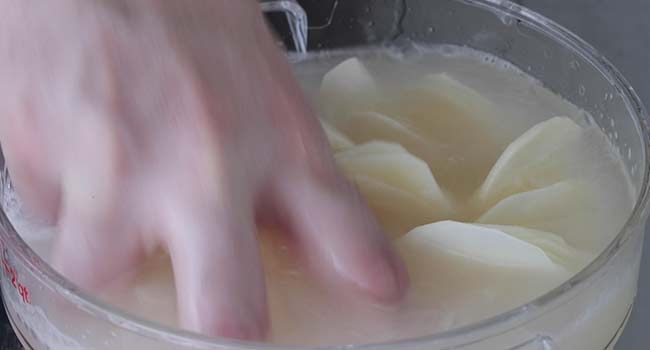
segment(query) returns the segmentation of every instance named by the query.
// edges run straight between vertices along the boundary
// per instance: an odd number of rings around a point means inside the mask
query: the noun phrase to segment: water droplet
[[[435,27],[428,27],[427,30],[428,33],[434,33],[436,31]]]
[[[627,157],[630,161],[632,158],[632,152],[631,148],[628,148],[627,153]]]
[[[543,51],[543,56],[546,58],[550,58],[551,56],[550,52],[549,52],[546,50]]]
[[[374,27],[375,23],[374,21],[369,21],[368,23],[368,27]]]
[[[569,63],[569,65],[570,69],[577,70],[580,68],[580,63],[577,61],[574,60]]]
[[[610,120],[610,125],[613,129],[615,126],[615,121],[612,117]]]
[[[586,92],[586,89],[584,85],[582,84],[580,84],[578,88],[578,92],[580,96],[585,96]]]

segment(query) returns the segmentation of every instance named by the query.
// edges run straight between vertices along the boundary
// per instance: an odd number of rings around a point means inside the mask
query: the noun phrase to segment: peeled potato
[[[501,231],[515,238],[526,242],[539,248],[555,263],[563,267],[569,272],[574,273],[585,267],[593,255],[579,251],[570,245],[560,236],[554,233],[531,229],[518,226],[492,225],[479,225],[484,227],[496,229]]]
[[[384,228],[391,236],[396,237],[404,234],[414,227],[434,221],[451,215],[452,204],[438,185],[426,163],[409,153],[401,145],[385,142],[372,142],[353,147],[336,155],[337,162],[347,176],[352,178],[366,201]]]
[[[479,186],[504,146],[495,140],[498,131],[495,108],[491,102],[472,89],[462,84],[447,74],[437,74],[427,76],[418,82],[400,92],[393,98],[383,102],[379,108],[381,112],[394,116],[417,133],[436,147],[430,147],[428,155],[417,154],[427,160],[436,171],[436,178],[452,192],[462,195],[472,191]]]
[[[331,117],[335,117],[339,115],[345,115],[354,112],[369,110],[369,107],[377,101],[379,93],[377,84],[371,74],[362,62],[357,58],[351,58],[339,64],[325,75],[322,80],[319,98],[319,102],[320,110],[324,112],[325,116]]]
[[[478,193],[480,200],[487,203],[494,203],[512,194],[538,188],[558,182],[577,175],[570,172],[576,167],[571,166],[571,162],[584,163],[588,159],[580,159],[580,149],[589,145],[580,145],[580,141],[583,134],[583,129],[570,119],[565,117],[555,117],[533,127],[509,145],[495,164],[485,180]]]
[[[354,144],[347,136],[324,120],[320,118],[320,122],[327,137],[331,147],[334,152],[337,152],[354,146]]]
[[[452,327],[460,326],[496,315],[506,310],[517,307],[543,294],[553,287],[561,284],[568,276],[566,269],[553,261],[544,250],[524,240],[509,235],[500,229],[450,221],[444,221],[418,227],[396,241],[396,246],[406,264],[411,280],[411,290],[407,298],[406,304],[419,306],[410,312],[416,313],[420,310],[436,310],[453,315]]]
[[[630,208],[626,188],[615,181],[608,181],[604,178],[594,177],[589,180],[569,180],[538,189],[512,195],[500,201],[481,216],[476,222],[487,224],[516,225],[549,232],[556,232],[576,248],[593,252],[603,248],[622,227]]]
[[[405,234],[415,227],[435,221],[445,216],[446,209],[442,209],[411,194],[403,190],[374,179],[363,176],[355,176],[353,179],[360,192],[382,227],[391,237],[396,238]]]
[[[351,136],[351,139],[358,143],[364,143],[372,141],[385,141],[397,143],[403,146],[410,152],[420,157],[424,157],[429,149],[436,148],[434,140],[427,140],[417,132],[409,126],[396,119],[377,112],[368,111],[366,112],[353,113],[343,118],[337,118],[336,123],[338,128]]]
[[[542,249],[525,241],[513,237],[496,228],[450,221],[443,221],[416,228],[398,241],[400,245],[410,245],[414,250],[417,245],[419,250],[425,249],[438,254],[451,254],[481,265],[499,267],[536,270],[553,270],[556,266]]]
[[[594,252],[604,248],[625,222],[633,202],[629,185],[622,166],[604,135],[594,127],[582,128],[567,117],[556,117],[536,125],[512,143],[495,164],[477,194],[478,205],[488,209],[478,218],[479,223],[523,226],[539,230],[557,233],[577,248]]]
[[[438,185],[428,166],[425,162],[411,154],[399,144],[376,141],[357,146],[336,155],[337,162],[346,174],[352,177],[362,176],[371,178],[408,193],[447,211],[450,207],[446,197]]]

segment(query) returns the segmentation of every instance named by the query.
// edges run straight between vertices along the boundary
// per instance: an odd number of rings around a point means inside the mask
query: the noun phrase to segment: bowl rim
[[[535,319],[563,297],[586,283],[617,254],[646,218],[650,207],[650,119],[638,95],[621,73],[601,54],[593,47],[567,29],[542,15],[508,0],[453,0],[520,21],[565,46],[595,68],[616,89],[634,120],[637,131],[643,142],[644,171],[642,184],[632,213],[619,233],[601,254],[582,270],[561,285],[526,304],[490,318],[451,330],[430,335],[400,339],[387,342],[330,346],[309,346],[287,345],[209,337],[152,322],[118,309],[81,290],[62,276],[36,254],[17,233],[3,209],[0,210],[0,235],[6,246],[2,246],[3,257],[6,249],[11,249],[26,267],[29,272],[61,297],[92,316],[110,323],[117,327],[157,341],[169,342],[174,345],[203,349],[272,350],[368,350],[391,349],[411,346],[434,345],[438,343],[458,341],[454,346],[465,346],[503,333],[518,325]]]

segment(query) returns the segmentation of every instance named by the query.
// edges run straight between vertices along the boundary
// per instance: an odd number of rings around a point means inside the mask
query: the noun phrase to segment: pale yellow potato
[[[395,118],[429,142],[430,146],[425,154],[421,154],[419,149],[414,151],[417,155],[426,160],[435,171],[436,177],[441,184],[457,195],[469,195],[479,186],[504,147],[503,138],[499,138],[498,114],[493,103],[469,87],[465,86],[447,74],[434,74],[425,77],[419,81],[396,92],[392,98],[384,101],[378,109],[382,112]]]
[[[354,146],[354,144],[346,135],[324,120],[320,118],[320,122],[332,149],[332,151],[336,152],[344,150]]]
[[[574,171],[581,165],[588,169],[594,168],[592,164],[586,164],[593,160],[581,157],[590,146],[586,141],[584,130],[569,118],[563,117],[555,117],[533,127],[509,145],[492,168],[478,192],[478,197],[481,202],[490,205],[514,193],[535,189],[580,175]]]
[[[477,206],[483,208],[484,212],[478,219],[478,223],[520,226],[559,234],[570,244],[578,249],[596,253],[602,250],[622,227],[630,211],[633,200],[625,172],[619,158],[614,154],[606,137],[596,127],[581,127],[567,117],[556,117],[536,125],[512,143],[498,160],[476,195]]]
[[[622,226],[630,209],[629,198],[626,194],[626,188],[613,181],[609,181],[605,178],[595,176],[584,180],[567,180],[541,188],[514,194],[502,200],[492,207],[477,220],[478,223],[489,224],[514,225],[545,231],[556,232],[573,246],[579,249],[596,253],[607,245]]]
[[[501,231],[515,238],[523,241],[542,249],[547,256],[555,263],[563,267],[570,273],[576,273],[580,270],[585,267],[587,263],[593,259],[594,255],[577,250],[567,243],[561,236],[554,233],[531,229],[519,226],[499,225],[479,225],[484,227],[496,229]]]
[[[379,91],[377,83],[371,74],[362,62],[357,58],[350,58],[341,63],[324,75],[321,84],[318,102],[319,110],[323,113],[325,117],[334,117],[360,111],[367,111],[379,98]]]
[[[337,163],[345,173],[352,178],[363,176],[401,190],[426,202],[437,208],[444,210],[444,214],[449,214],[451,204],[437,182],[427,164],[422,160],[409,153],[405,148],[398,144],[379,141],[374,141],[351,148],[336,155]]]
[[[412,247],[418,246],[420,251],[425,250],[433,255],[446,254],[454,255],[480,265],[502,268],[528,269],[532,271],[538,271],[553,270],[557,267],[542,249],[530,243],[513,237],[496,228],[452,221],[441,221],[415,228],[399,240],[398,245],[408,245]]]
[[[405,302],[410,313],[416,314],[436,310],[440,313],[453,316],[449,321],[452,328],[490,317],[502,312],[519,306],[543,294],[554,287],[559,286],[569,275],[566,269],[555,262],[540,247],[509,235],[498,229],[451,221],[445,221],[418,227],[396,241],[396,246],[407,266],[411,280],[411,289]]]
[[[355,184],[384,229],[394,238],[404,234],[414,227],[452,216],[453,203],[440,188],[426,163],[411,154],[399,144],[378,141],[355,146],[335,155],[337,163],[348,177],[353,180]]]
[[[446,217],[447,209],[435,205],[435,203],[426,202],[421,198],[401,189],[371,178],[363,176],[356,176],[352,179],[365,200],[375,215],[385,232],[394,238],[400,237],[414,228]]]
[[[427,140],[415,130],[397,119],[374,111],[366,111],[351,114],[343,118],[337,118],[335,122],[338,128],[350,136],[353,141],[357,143],[364,143],[372,141],[385,141],[397,143],[403,146],[410,152],[421,158],[426,157],[435,146],[435,140]]]

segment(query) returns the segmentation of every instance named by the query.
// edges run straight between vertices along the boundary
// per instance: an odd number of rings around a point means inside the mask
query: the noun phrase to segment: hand
[[[182,326],[206,334],[249,339],[262,338],[268,326],[264,280],[256,239],[256,226],[272,223],[291,233],[311,267],[329,281],[384,301],[398,300],[406,288],[406,273],[363,201],[337,169],[319,125],[291,75],[290,68],[272,40],[255,1],[197,0],[191,2],[168,0],[62,0],[56,1],[0,0],[0,139],[16,188],[29,209],[58,224],[61,230],[54,252],[56,269],[81,286],[94,291],[133,275],[146,257],[160,247],[169,251],[173,264]]]

